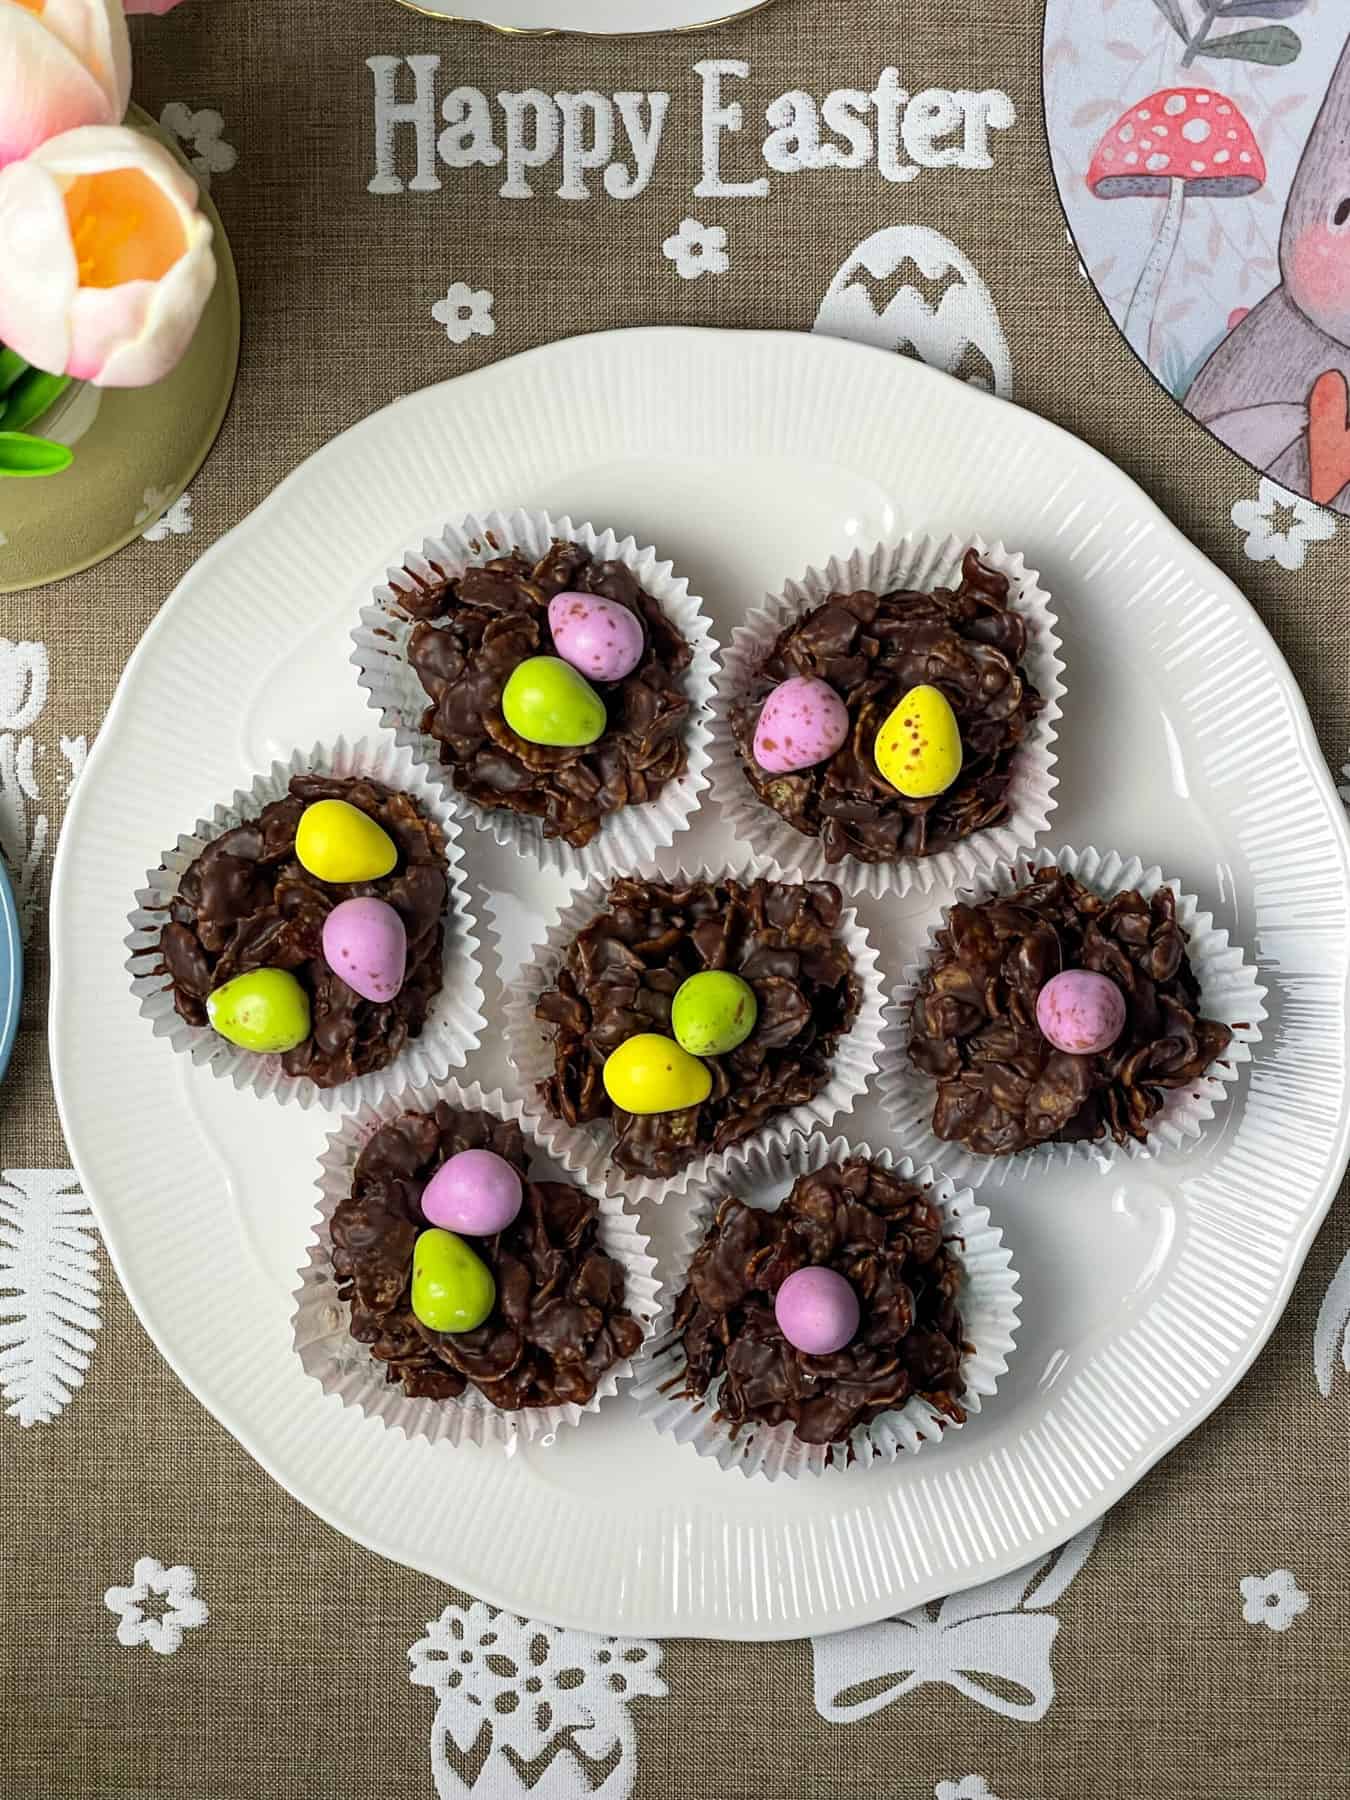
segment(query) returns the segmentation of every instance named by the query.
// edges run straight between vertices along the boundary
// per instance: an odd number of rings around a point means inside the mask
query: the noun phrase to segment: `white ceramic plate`
[[[511,34],[549,34],[560,31],[584,35],[629,37],[693,30],[731,21],[768,4],[771,0],[642,0],[641,5],[632,0],[399,0],[412,11],[453,21],[484,24]]]
[[[1350,840],[1298,691],[1253,610],[1121,473],[1053,426],[903,358],[823,337],[647,330],[573,339],[399,401],[324,448],[192,569],[134,654],[77,790],[58,853],[53,906],[52,1062],[70,1148],[131,1301],[180,1376],[277,1479],[344,1533],[520,1614],[598,1630],[761,1639],[822,1632],[886,1615],[1029,1562],[1101,1514],[1229,1392],[1269,1334],[1337,1184],[1347,1153],[1346,1009]],[[1056,598],[1067,668],[1054,839],[1116,847],[1162,865],[1260,959],[1270,1012],[1255,1062],[1198,1149],[1101,1171],[1070,1166],[989,1191],[1025,1295],[1017,1355],[993,1403],[962,1433],[898,1464],[768,1487],[741,1480],[658,1435],[619,1400],[552,1445],[505,1456],[407,1441],[323,1398],[290,1353],[290,1296],[310,1225],[315,1164],[329,1120],[239,1094],[154,1039],[127,989],[121,934],[148,855],[292,746],[371,728],[347,656],[357,608],[393,553],[461,513],[519,504],[612,526],[660,547],[706,599],[718,634],[807,563],[906,529],[973,532],[1020,547]],[[510,975],[563,890],[481,832],[465,834],[470,880]],[[895,975],[922,940],[940,893],[860,906]],[[666,855],[693,862],[732,849],[711,805]],[[465,1078],[510,1084],[496,1032]],[[872,1101],[853,1117],[858,1137],[893,1142]],[[657,1255],[679,1215],[645,1208]],[[499,990],[485,954],[488,1019]]]

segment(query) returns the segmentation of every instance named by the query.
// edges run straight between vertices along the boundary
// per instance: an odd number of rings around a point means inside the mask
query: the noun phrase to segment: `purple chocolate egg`
[[[775,1319],[785,1338],[798,1350],[810,1355],[829,1355],[845,1347],[858,1331],[861,1306],[850,1282],[830,1268],[811,1266],[794,1271],[781,1285],[775,1299]]]
[[[830,759],[846,742],[850,728],[848,712],[841,698],[825,681],[808,677],[792,677],[778,685],[765,700],[756,727],[753,744],[755,762],[770,774],[790,773]]]
[[[357,896],[339,903],[329,914],[323,925],[322,940],[323,954],[331,969],[361,997],[374,1002],[389,1002],[399,993],[405,977],[407,952],[406,928],[398,912],[385,901],[373,896]]]
[[[452,1155],[435,1173],[421,1195],[421,1210],[430,1224],[474,1238],[493,1236],[511,1224],[521,1210],[524,1184],[513,1165],[489,1149],[469,1149]]]
[[[1069,1054],[1090,1055],[1106,1050],[1118,1039],[1126,1023],[1126,1004],[1121,990],[1110,978],[1095,972],[1075,969],[1061,972],[1042,985],[1037,1000],[1037,1023],[1044,1036],[1056,1049]]]
[[[629,675],[643,659],[644,633],[640,618],[625,606],[596,595],[568,591],[555,595],[548,605],[549,627],[558,656],[593,680],[613,683]]]

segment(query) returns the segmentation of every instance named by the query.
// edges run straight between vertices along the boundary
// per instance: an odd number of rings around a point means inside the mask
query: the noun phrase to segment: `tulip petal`
[[[59,183],[31,158],[0,170],[0,339],[35,367],[58,373],[65,372],[70,342],[67,314],[78,289],[78,272]]]
[[[108,356],[97,379],[100,387],[128,387],[148,385],[169,373],[186,351],[215,284],[216,266],[211,246],[212,232],[208,222],[201,220],[202,230],[184,256],[157,283],[127,284],[149,288],[149,297],[138,336],[123,342]],[[76,314],[86,295],[88,290],[77,297]]]
[[[46,140],[84,126],[109,124],[120,117],[125,104],[103,87],[73,48],[47,27],[42,17],[16,5],[13,0],[0,0],[0,168],[29,154]]]
[[[41,23],[71,48],[100,85],[108,100],[108,123],[119,123],[126,111],[131,87],[131,57],[129,35],[121,0],[47,0],[40,15]]]

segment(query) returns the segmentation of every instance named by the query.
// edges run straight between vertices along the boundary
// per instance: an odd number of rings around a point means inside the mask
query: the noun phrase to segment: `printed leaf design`
[[[71,465],[74,455],[68,447],[20,432],[0,429],[0,477],[19,477],[34,478],[60,473]]]
[[[10,1403],[6,1410],[24,1426],[53,1422],[82,1382],[101,1322],[93,1218],[72,1170],[6,1170],[0,1188],[0,1395]]]
[[[1189,35],[1184,17],[1181,12],[1180,0],[1154,0],[1154,4],[1183,42],[1189,42]]]
[[[1305,9],[1308,0],[1229,0],[1218,8],[1217,16],[1221,18],[1234,17],[1257,17],[1269,19],[1284,19],[1294,16]]]
[[[1314,1334],[1314,1368],[1319,1389],[1323,1397],[1330,1397],[1336,1353],[1339,1344],[1342,1364],[1350,1373],[1350,1253],[1346,1254],[1333,1277],[1319,1311]]]
[[[1197,51],[1202,56],[1239,60],[1271,66],[1283,66],[1293,62],[1298,56],[1302,47],[1300,38],[1286,26],[1274,25],[1230,34],[1221,38],[1207,40]]]
[[[5,394],[27,370],[29,366],[18,353],[6,347],[0,346],[0,394]]]

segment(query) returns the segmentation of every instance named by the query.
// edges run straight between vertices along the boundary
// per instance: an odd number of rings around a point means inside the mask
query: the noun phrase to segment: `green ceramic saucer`
[[[213,225],[218,280],[187,355],[169,376],[149,388],[97,390],[84,386],[71,389],[35,430],[75,446],[74,463],[60,474],[40,479],[0,479],[0,594],[43,585],[101,562],[147,529],[174,503],[200,468],[222,424],[234,386],[240,346],[240,304],[235,266],[223,226],[208,194],[202,192],[201,208]],[[148,115],[133,107],[127,121],[177,149]]]

